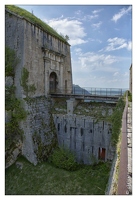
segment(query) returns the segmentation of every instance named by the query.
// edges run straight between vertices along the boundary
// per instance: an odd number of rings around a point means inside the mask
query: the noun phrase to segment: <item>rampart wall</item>
[[[105,161],[110,160],[112,159],[111,154],[111,141],[110,143],[111,137],[111,124],[107,123],[108,122],[102,121],[96,122],[96,119],[92,117],[88,116],[77,115],[71,115],[55,114],[53,115],[54,119],[54,122],[56,127],[59,146],[70,149],[76,156],[77,161],[80,163],[88,164],[92,164],[95,160],[97,161],[100,159]]]

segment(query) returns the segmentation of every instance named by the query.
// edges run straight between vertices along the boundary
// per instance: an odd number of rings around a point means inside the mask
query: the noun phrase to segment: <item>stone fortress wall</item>
[[[15,50],[20,61],[17,67],[15,78],[15,85],[18,86],[17,91],[17,96],[22,96],[23,92],[20,87],[21,71],[24,66],[29,72],[29,77],[28,84],[34,84],[36,88],[35,94],[32,96],[39,96],[46,95],[50,92],[50,88],[52,85],[52,79],[56,78],[55,83],[56,84],[53,89],[56,89],[60,91],[64,89],[64,85],[71,93],[72,87],[72,72],[71,65],[70,50],[70,46],[59,39],[44,31],[38,26],[33,24],[27,20],[8,11],[5,18],[6,38],[6,45]],[[50,77],[51,73],[54,73],[53,76]],[[51,82],[51,86],[50,85]]]
[[[19,62],[15,70],[15,76],[12,83],[16,86],[16,97],[22,99],[24,104],[24,108],[28,113],[26,121],[22,121],[20,125],[24,132],[24,137],[22,143],[22,154],[31,162],[35,165],[41,158],[46,160],[49,154],[55,146],[57,139],[60,146],[64,145],[74,152],[76,154],[78,162],[83,162],[89,165],[91,161],[90,157],[94,156],[96,160],[100,158],[104,160],[111,159],[111,147],[110,140],[111,136],[110,125],[106,122],[99,121],[97,124],[92,117],[75,115],[73,113],[72,100],[67,100],[68,107],[66,115],[58,114],[52,114],[51,109],[53,105],[51,99],[49,99],[49,94],[58,92],[61,93],[72,93],[72,73],[71,64],[70,45],[66,42],[61,41],[60,39],[45,31],[37,25],[32,23],[24,18],[15,14],[8,10],[6,10],[5,17],[5,45],[15,50],[17,57],[19,58]],[[27,96],[21,84],[22,71],[24,67],[29,72],[28,83],[26,84],[34,85],[36,89],[34,93],[29,93],[29,97],[32,101],[26,101]],[[8,115],[6,115],[7,119]],[[17,157],[18,155],[13,158]]]
[[[66,147],[72,151],[76,156],[77,161],[80,163],[88,164],[92,164],[94,160],[98,161],[100,159],[106,161],[111,158],[110,151],[111,128],[111,124],[110,124],[106,122],[102,121],[95,123],[95,119],[89,116],[83,116],[55,114],[54,116],[54,120],[57,132],[58,140],[58,144],[62,147]]]

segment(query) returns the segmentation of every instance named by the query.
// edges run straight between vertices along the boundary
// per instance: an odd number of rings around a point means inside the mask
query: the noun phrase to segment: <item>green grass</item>
[[[116,147],[117,159],[115,165],[115,173],[113,179],[113,186],[111,187],[113,187],[112,191],[112,195],[117,195],[118,185],[118,181],[119,171],[120,157],[121,147],[121,143],[122,133],[120,133]]]
[[[5,8],[14,13],[18,15],[23,17],[31,22],[36,25],[40,27],[45,31],[56,37],[67,44],[68,44],[65,38],[63,37],[59,34],[52,28],[47,24],[40,19],[36,17],[36,16],[29,12],[24,9],[18,7],[13,5],[6,5]]]
[[[84,166],[80,169],[76,171],[70,172],[62,169],[56,168],[48,162],[44,162],[35,166],[28,162],[24,157],[19,157],[18,161],[23,163],[23,167],[22,170],[17,168],[15,164],[6,169],[5,176],[5,194],[8,195],[77,195],[81,194],[82,195],[101,195],[105,194],[105,191],[109,176],[110,167],[110,163],[101,163],[95,166]]]
[[[85,103],[81,102],[83,103],[79,103],[76,107],[74,111],[74,114],[89,116],[91,116],[95,118],[97,120],[103,120],[108,121],[108,120],[110,117],[109,110],[112,110],[112,113],[115,107],[115,105],[110,104],[106,103],[94,102],[83,102]]]

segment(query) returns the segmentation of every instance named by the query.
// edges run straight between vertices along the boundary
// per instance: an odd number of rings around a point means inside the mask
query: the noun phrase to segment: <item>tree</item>
[[[65,37],[66,41],[70,40],[69,39],[69,36],[67,34]]]

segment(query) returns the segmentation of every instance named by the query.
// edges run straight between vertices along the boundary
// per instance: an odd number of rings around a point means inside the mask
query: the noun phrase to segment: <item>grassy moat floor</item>
[[[23,164],[23,168],[21,169],[17,168],[16,164],[14,164],[7,169],[5,173],[5,194],[8,195],[104,195],[105,191],[108,181],[111,164],[109,163],[101,163],[95,166],[84,166],[76,171],[68,171],[54,167],[54,166],[47,162],[44,162],[35,166],[28,162],[24,157],[21,157],[17,160]]]

